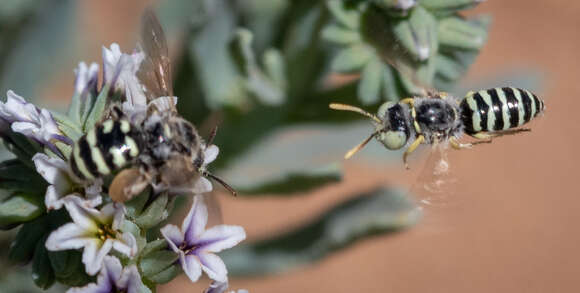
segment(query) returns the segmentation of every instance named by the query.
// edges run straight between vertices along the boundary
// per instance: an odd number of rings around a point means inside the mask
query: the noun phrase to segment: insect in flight
[[[333,103],[329,105],[331,109],[357,112],[370,118],[375,126],[375,130],[369,137],[346,153],[345,158],[349,158],[365,146],[374,137],[388,149],[395,150],[407,147],[403,155],[403,162],[408,170],[407,157],[421,144],[435,144],[448,141],[454,149],[470,148],[473,144],[463,144],[458,141],[465,134],[483,140],[478,142],[491,142],[492,138],[509,134],[513,134],[531,130],[524,128],[515,128],[528,122],[545,111],[544,102],[534,94],[526,90],[512,87],[503,87],[468,93],[463,99],[459,100],[454,97],[441,92],[432,92],[423,97],[407,98],[396,103],[392,102],[387,102],[380,106],[377,115],[369,113],[357,107],[341,104]]]
[[[205,143],[192,124],[178,114],[173,97],[170,63],[166,40],[161,26],[152,11],[146,10],[143,19],[142,36],[142,47],[145,57],[137,74],[144,86],[148,104],[147,109],[135,118],[122,111],[119,105],[111,105],[110,110],[110,117],[102,122],[98,123],[75,143],[69,162],[73,173],[81,180],[89,182],[117,172],[109,188],[109,194],[114,201],[123,202],[138,194],[150,185],[159,190],[167,190],[175,192],[187,192],[195,189],[194,183],[200,180],[206,183],[206,177],[217,181],[235,196],[235,190],[222,180],[205,169],[205,155],[217,155],[217,148],[212,149],[212,141],[216,133],[216,128]]]

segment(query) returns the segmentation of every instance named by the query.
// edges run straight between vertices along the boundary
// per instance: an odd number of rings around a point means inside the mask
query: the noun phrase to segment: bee
[[[374,137],[389,150],[396,150],[407,147],[403,155],[403,163],[408,170],[407,157],[421,144],[435,144],[447,141],[455,149],[471,148],[473,144],[463,144],[458,141],[465,134],[480,140],[474,143],[489,142],[496,137],[528,131],[531,130],[527,128],[516,128],[528,122],[544,112],[545,108],[544,101],[540,99],[534,94],[524,89],[509,87],[504,87],[470,92],[461,100],[442,92],[429,92],[424,96],[404,99],[396,103],[392,102],[386,102],[380,106],[376,115],[367,112],[358,107],[342,104],[332,103],[328,106],[332,109],[355,112],[370,118],[375,126],[375,130],[369,137],[346,153],[345,158],[349,158],[365,146]]]
[[[205,169],[204,163],[206,153],[210,147],[217,130],[215,127],[206,143],[191,123],[179,115],[176,109],[172,89],[171,70],[167,44],[162,28],[152,11],[148,10],[143,15],[142,38],[142,47],[145,57],[137,75],[143,84],[149,105],[143,118],[131,120],[116,104],[110,108],[110,118],[96,125],[75,143],[69,162],[72,172],[80,179],[87,183],[117,172],[109,187],[109,194],[114,201],[121,202],[129,200],[150,185],[157,191],[186,192],[194,189],[193,184],[199,180],[213,179],[221,184],[235,196],[237,192],[221,179],[215,176]]]

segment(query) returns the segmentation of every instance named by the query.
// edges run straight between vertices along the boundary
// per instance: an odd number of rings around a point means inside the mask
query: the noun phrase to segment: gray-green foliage
[[[220,147],[220,155],[215,163],[223,177],[241,192],[240,198],[256,195],[293,196],[342,179],[340,162],[343,152],[368,134],[372,126],[351,123],[358,117],[327,109],[330,102],[377,105],[383,100],[397,100],[419,90],[417,84],[449,89],[463,75],[485,42],[488,22],[486,18],[464,19],[456,11],[474,6],[478,1],[458,0],[432,0],[414,1],[392,0],[359,1],[259,0],[197,0],[193,10],[191,1],[166,1],[161,8],[161,20],[173,26],[167,31],[184,31],[180,57],[173,62],[175,91],[179,99],[179,111],[206,133],[218,122],[219,130],[214,143]],[[405,194],[387,188],[367,194],[358,194],[352,200],[333,208],[297,230],[245,245],[224,255],[232,274],[259,274],[282,271],[317,260],[362,238],[391,232],[411,226],[419,218]],[[43,201],[46,184],[36,171],[29,158],[42,149],[19,135],[5,136],[4,142],[17,158],[0,164],[0,187],[9,192],[0,205],[0,227],[8,229],[20,226],[9,253],[10,259],[21,264],[32,261],[38,287],[46,288],[56,281],[73,286],[85,284],[91,280],[82,269],[72,269],[80,256],[77,251],[51,252],[37,245],[52,230],[69,220],[63,210],[46,212]],[[138,242],[140,254],[135,260],[147,285],[168,282],[181,272],[173,253],[167,253],[167,243],[145,232],[166,220],[174,202],[165,195],[151,200],[147,191],[127,203],[127,220],[122,229],[133,234]],[[88,97],[82,102],[76,96],[67,115],[54,113],[60,130],[71,138],[80,138],[102,115],[109,92],[101,88],[101,95]],[[376,149],[361,152],[361,157],[378,164],[386,164],[399,155],[374,145]],[[335,72],[349,72],[361,77],[354,82],[331,82]],[[60,144],[60,151],[66,155],[71,149]],[[29,173],[25,180],[15,174]],[[196,11],[191,15],[184,15],[184,11]]]

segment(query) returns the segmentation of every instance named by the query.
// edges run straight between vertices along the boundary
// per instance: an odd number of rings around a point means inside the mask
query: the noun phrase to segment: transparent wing
[[[207,207],[208,211],[208,217],[207,228],[217,225],[223,224],[224,223],[223,219],[223,215],[220,203],[218,198],[215,194],[211,193],[201,194],[195,195],[196,196],[202,197]]]
[[[145,58],[138,73],[139,78],[146,88],[146,94],[149,101],[162,96],[173,96],[171,71],[171,67],[166,38],[162,28],[157,18],[151,9],[146,9],[142,17],[141,40],[141,45],[145,54]]]

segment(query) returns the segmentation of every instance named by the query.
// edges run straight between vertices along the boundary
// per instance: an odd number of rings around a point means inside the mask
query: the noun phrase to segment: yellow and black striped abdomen
[[[132,128],[130,123],[126,120],[122,119],[116,120],[111,119],[97,125],[91,130],[80,138],[74,145],[70,160],[70,165],[73,172],[80,180],[90,180],[107,175],[116,170],[120,169],[132,161],[140,154],[140,137]]]
[[[531,92],[517,88],[505,87],[503,88],[496,88],[475,92],[471,92],[460,102],[461,117],[466,133],[471,135],[480,132],[489,132],[505,130],[525,124],[544,111],[544,102]]]

